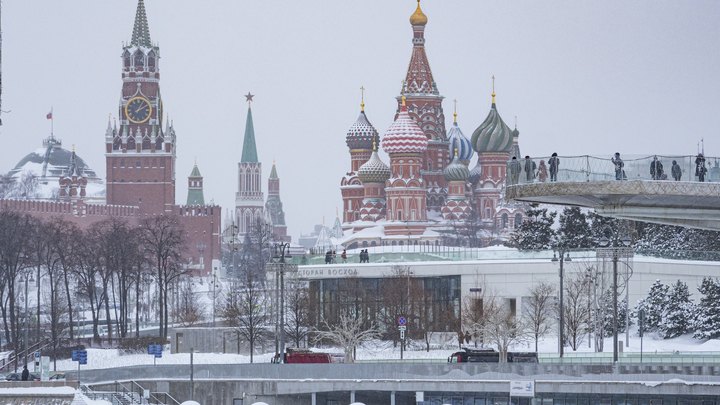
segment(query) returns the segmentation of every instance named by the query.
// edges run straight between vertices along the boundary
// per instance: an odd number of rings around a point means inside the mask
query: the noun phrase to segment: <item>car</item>
[[[48,379],[51,380],[65,380],[66,378],[64,373],[57,373],[53,375]]]
[[[20,373],[10,373],[5,376],[5,381],[22,381],[22,374]],[[37,374],[30,373],[28,379],[28,381],[40,381],[40,376]]]

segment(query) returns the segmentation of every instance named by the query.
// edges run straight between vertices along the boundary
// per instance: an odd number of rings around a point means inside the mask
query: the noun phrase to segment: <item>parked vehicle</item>
[[[463,348],[463,351],[456,352],[448,358],[448,363],[498,363],[500,359],[500,353],[492,349],[475,349]],[[507,363],[537,363],[538,361],[537,353],[533,352],[507,352]]]
[[[22,377],[21,373],[10,373],[5,376],[4,380],[7,381],[22,381]],[[40,376],[37,374],[30,373],[28,379],[28,381],[40,381]]]
[[[63,373],[57,373],[53,375],[48,379],[51,380],[65,380],[65,374]]]
[[[282,355],[282,362],[281,359],[281,354],[277,354],[271,359],[271,363],[276,364],[286,363],[290,364],[309,363],[344,363],[344,354],[312,352],[308,350],[292,349],[287,349],[285,354]]]

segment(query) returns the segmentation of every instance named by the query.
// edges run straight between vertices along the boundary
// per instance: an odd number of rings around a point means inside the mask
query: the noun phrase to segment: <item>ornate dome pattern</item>
[[[427,149],[428,143],[427,137],[413,119],[409,115],[407,111],[407,107],[403,105],[397,118],[384,135],[383,140],[383,148],[385,152],[389,154],[394,153],[422,153]]]
[[[482,172],[481,166],[479,161],[478,161],[475,167],[470,171],[468,179],[473,185],[477,183],[479,180],[481,176]]]
[[[507,153],[511,152],[513,143],[513,137],[510,129],[504,122],[497,111],[494,102],[490,111],[487,117],[484,121],[474,132],[471,139],[471,143],[474,150],[480,154],[484,152],[503,152]]]
[[[443,174],[444,178],[448,181],[466,181],[470,174],[467,166],[460,161],[458,156],[456,155],[451,163],[444,169]]]
[[[360,115],[357,120],[349,130],[346,139],[346,143],[350,150],[360,149],[373,150],[373,144],[378,138],[378,133],[377,131],[368,120],[364,111],[361,111]]]
[[[376,150],[372,154],[369,160],[358,169],[358,177],[362,183],[383,183],[391,177],[391,172],[389,167],[380,159]]]
[[[454,156],[457,149],[457,155],[460,161],[463,162],[468,163],[473,155],[474,154],[470,140],[463,134],[456,121],[448,132],[449,148],[451,156]]]

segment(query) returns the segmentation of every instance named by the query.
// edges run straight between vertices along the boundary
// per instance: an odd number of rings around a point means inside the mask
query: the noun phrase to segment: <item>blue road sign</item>
[[[77,356],[79,363],[79,364],[83,365],[87,364],[87,351],[85,350],[79,350],[81,351],[77,351]]]
[[[149,345],[148,348],[148,354],[150,355],[154,355],[155,353],[155,345]]]
[[[400,326],[404,326],[406,323],[406,319],[405,317],[401,317],[398,319],[398,323]]]
[[[156,345],[155,348],[155,353],[154,353],[156,358],[162,358],[162,346],[160,345]]]
[[[72,350],[72,361],[78,361],[78,350]]]

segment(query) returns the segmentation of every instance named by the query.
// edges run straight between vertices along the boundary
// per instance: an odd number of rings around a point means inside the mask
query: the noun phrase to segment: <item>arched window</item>
[[[162,144],[164,140],[162,137],[157,137],[156,142],[156,150],[162,150]]]
[[[503,213],[501,217],[502,219],[502,228],[504,229],[508,228],[508,215],[507,213]]]
[[[433,169],[433,164],[432,160],[428,160],[428,171],[432,171]]]
[[[370,245],[372,247],[376,247],[377,245],[375,241],[372,241]]]
[[[246,180],[245,189],[246,191],[250,191],[251,189],[251,175],[250,173],[246,173]]]
[[[362,246],[363,248],[367,248],[368,247],[368,243],[367,241],[363,241]]]
[[[139,49],[134,55],[134,63],[135,67],[143,67],[144,65],[144,56],[145,56]]]
[[[514,224],[514,228],[519,228],[523,221],[522,216],[522,214],[518,213],[516,213],[515,216]]]
[[[126,50],[123,56],[124,62],[124,67],[128,68],[131,67],[131,56],[129,52],[127,51]]]
[[[130,150],[135,149],[135,139],[133,138],[129,138],[127,142],[127,149]]]
[[[400,221],[404,220],[403,219],[402,211],[398,211],[398,220]]]
[[[155,67],[155,58],[156,56],[153,50],[148,53],[148,67]]]
[[[145,150],[150,150],[151,148],[151,142],[149,138],[150,137],[145,137],[142,142],[142,149]]]
[[[250,231],[251,227],[251,214],[248,212],[246,212],[245,217],[245,233],[251,232]]]
[[[120,137],[116,137],[114,140],[113,145],[113,150],[117,150],[121,149],[122,142]]]
[[[490,208],[486,208],[486,219],[491,219],[491,210]]]

